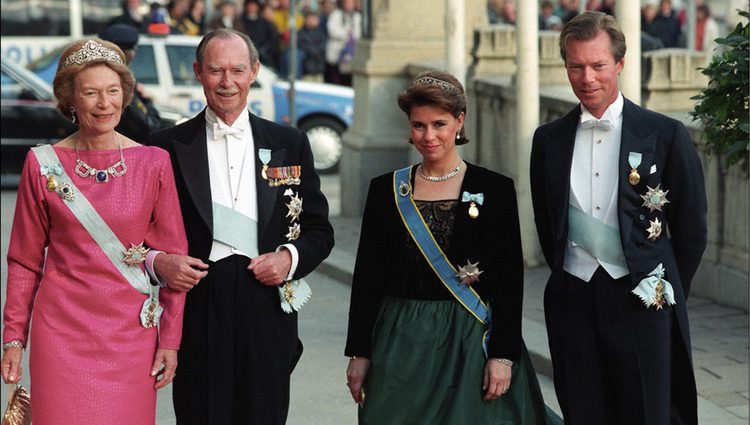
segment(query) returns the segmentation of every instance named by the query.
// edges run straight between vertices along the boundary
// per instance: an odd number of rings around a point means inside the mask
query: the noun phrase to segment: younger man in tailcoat
[[[692,364],[686,301],[707,240],[705,187],[700,160],[685,127],[678,121],[640,107],[624,98],[619,91],[617,78],[624,65],[625,38],[612,17],[596,12],[587,12],[568,22],[560,35],[560,49],[571,85],[580,102],[570,113],[537,129],[534,136],[531,159],[531,184],[536,226],[543,253],[552,272],[545,291],[545,313],[557,396],[567,424],[650,425],[697,424],[697,396]]]

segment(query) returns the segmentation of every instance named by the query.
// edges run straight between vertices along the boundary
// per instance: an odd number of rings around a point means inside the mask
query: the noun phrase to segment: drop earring
[[[70,115],[71,115],[71,119],[72,123],[76,123],[75,109],[72,105],[69,109]]]

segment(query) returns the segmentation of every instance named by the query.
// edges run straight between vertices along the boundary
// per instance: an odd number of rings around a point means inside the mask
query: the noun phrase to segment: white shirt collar
[[[249,112],[247,108],[245,108],[231,126],[222,121],[210,108],[206,108],[205,119],[206,120],[209,140],[213,140],[213,130],[214,124],[217,124],[219,128],[231,128],[240,129],[246,131],[250,131]]]
[[[621,115],[623,110],[624,100],[620,91],[615,101],[606,109],[604,113],[598,120],[602,121],[606,120],[612,123],[618,122],[616,121]],[[581,111],[580,122],[591,120],[597,120],[597,119],[581,102]]]

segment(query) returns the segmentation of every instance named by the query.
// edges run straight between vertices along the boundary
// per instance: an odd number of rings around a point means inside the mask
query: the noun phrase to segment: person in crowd
[[[652,22],[645,31],[650,35],[659,39],[665,48],[684,47],[685,43],[681,36],[681,27],[677,16],[677,12],[672,8],[671,0],[659,0],[659,10]]]
[[[340,7],[333,11],[329,17],[327,23],[328,40],[326,46],[326,61],[325,82],[348,86],[352,86],[352,64],[357,42],[362,36],[362,15],[355,8],[355,0],[341,0]]]
[[[487,0],[487,13],[488,19],[490,24],[496,24],[501,22],[500,14],[500,10],[502,6],[504,0]]]
[[[695,47],[696,50],[701,51],[705,51],[714,54],[718,44],[714,41],[720,37],[719,26],[715,20],[711,15],[710,7],[704,3],[696,7]],[[710,54],[708,60],[712,57]]]
[[[421,163],[377,177],[371,181],[364,212],[353,278],[345,354],[351,358],[346,372],[348,388],[355,402],[360,404],[359,424],[423,423],[428,424],[547,424],[544,402],[521,335],[523,263],[516,195],[512,179],[462,160],[456,147],[468,142],[465,135],[466,96],[460,81],[446,72],[431,71],[418,75],[398,97],[398,105],[407,116],[411,130],[409,140],[421,156]]]
[[[503,0],[499,14],[499,22],[512,25],[515,25],[517,17],[516,9],[514,0]]]
[[[616,1],[617,0],[603,0],[598,10],[608,15],[615,16]]]
[[[320,23],[319,25],[326,35],[328,35],[327,30],[327,25],[328,19],[332,12],[336,9],[336,3],[332,0],[321,0],[320,5]]]
[[[245,26],[238,14],[235,1],[229,0],[224,0],[217,6],[218,13],[215,14],[208,26],[208,30],[210,31],[221,28],[235,29],[241,32],[246,32]]]
[[[147,26],[149,23],[142,14],[140,10],[141,4],[141,0],[122,0],[122,7],[123,13],[113,18],[107,23],[107,27],[117,24],[125,24],[130,25],[137,29],[140,32],[146,32]]]
[[[539,30],[549,30],[560,31],[563,25],[561,20],[558,16],[554,14],[554,7],[551,1],[545,0],[541,3],[540,10],[541,10],[539,18]]]
[[[205,0],[192,0],[189,11],[188,18],[194,25],[198,27],[198,34],[204,34],[206,27],[206,21],[205,19],[206,9]]]
[[[172,34],[195,35],[200,35],[200,27],[193,22],[189,17],[190,7],[190,0],[170,0],[167,6],[168,17],[168,21],[170,28]]]
[[[261,6],[259,0],[246,0],[242,20],[244,27],[244,31],[253,41],[259,53],[260,61],[263,64],[274,69],[278,69],[279,61],[279,34],[273,23],[262,14],[262,9],[270,10],[270,5]]]
[[[311,81],[322,82],[325,68],[325,58],[326,34],[320,27],[320,21],[318,12],[310,10],[304,10],[304,24],[298,35],[298,45],[303,58],[301,66],[302,70],[303,79]]]
[[[291,39],[291,28],[290,23],[291,5],[290,0],[278,0],[278,5],[273,9],[273,16],[272,20],[280,36],[279,41],[279,73],[284,76],[289,76],[290,66],[290,59],[291,51],[290,47]],[[295,9],[294,24],[297,31],[299,31],[303,24],[303,17],[299,9]],[[301,72],[298,72],[297,78],[301,77]],[[298,63],[300,63],[300,57],[298,56]]]
[[[114,130],[139,143],[145,143],[149,134],[161,128],[162,124],[160,116],[146,90],[136,81],[131,102],[124,108],[119,124]],[[135,28],[126,24],[113,24],[99,34],[99,38],[114,43],[122,50],[126,58],[126,64],[130,67],[135,57],[139,34]]]
[[[328,219],[328,204],[320,189],[320,180],[315,170],[311,147],[305,134],[297,129],[264,120],[250,113],[247,105],[249,91],[260,69],[258,53],[248,35],[232,29],[217,29],[204,36],[197,49],[194,72],[206,95],[207,108],[188,122],[152,134],[150,141],[170,152],[189,244],[189,256],[155,255],[155,268],[172,285],[187,292],[182,347],[179,353],[180,372],[174,383],[173,397],[177,424],[285,424],[289,405],[290,375],[303,351],[297,330],[297,311],[310,295],[310,287],[303,279],[329,255],[333,245],[333,231]],[[183,272],[192,278],[197,270],[207,267],[209,272],[196,286],[191,280],[183,283]]]
[[[658,30],[654,22],[658,13],[655,1],[650,1],[641,7],[641,50],[644,52],[659,49],[663,49],[664,45],[661,39],[654,35]]]
[[[114,44],[97,38],[72,42],[62,54],[53,87],[59,110],[79,126],[76,132],[55,144],[35,147],[28,153],[22,173],[8,252],[8,270],[1,367],[3,382],[16,382],[22,378],[21,362],[24,346],[29,348],[33,424],[154,424],[156,409],[156,390],[168,385],[174,377],[182,330],[184,293],[153,285],[144,269],[151,248],[184,255],[188,248],[168,153],[159,148],[143,146],[115,131],[124,108],[130,100],[135,82],[121,50]]]
[[[707,203],[701,162],[684,124],[674,119],[642,108],[622,96],[618,87],[618,76],[623,69],[626,50],[625,37],[612,17],[599,12],[586,12],[567,23],[560,36],[560,49],[571,87],[581,103],[566,115],[538,128],[533,139],[530,168],[531,191],[536,225],[541,248],[551,273],[545,292],[544,305],[556,393],[566,424],[650,425],[697,424],[697,395],[692,363],[686,301],[693,278],[707,243]]]

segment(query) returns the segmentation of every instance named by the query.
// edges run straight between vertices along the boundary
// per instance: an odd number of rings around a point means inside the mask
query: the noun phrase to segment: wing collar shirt
[[[257,222],[258,218],[255,156],[253,135],[249,120],[249,113],[246,108],[231,126],[223,122],[210,108],[206,108],[206,133],[211,193],[212,201],[231,208]],[[214,239],[209,257],[209,261],[217,261],[234,254],[248,256],[250,255]],[[276,250],[287,248],[292,256],[292,264],[286,280],[291,280],[298,263],[298,253],[293,244],[284,244]]]
[[[579,126],[576,132],[570,179],[572,204],[591,216],[609,226],[619,229],[617,205],[619,158],[622,128],[623,97],[621,92],[598,121],[583,105]],[[617,279],[630,273],[627,268],[605,262],[593,256],[568,239],[565,253],[564,270],[588,283],[598,267],[602,266],[612,278]]]

